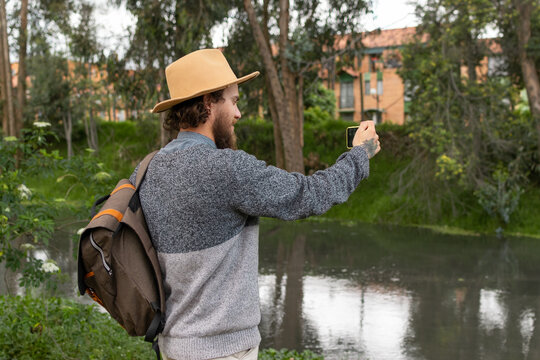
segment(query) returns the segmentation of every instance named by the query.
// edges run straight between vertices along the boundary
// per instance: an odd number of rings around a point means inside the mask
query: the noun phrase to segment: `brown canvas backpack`
[[[146,156],[139,166],[134,187],[127,178],[120,180],[114,190],[108,195],[96,201],[93,207],[93,214],[96,206],[105,201],[97,215],[92,214],[92,219],[81,234],[78,257],[78,284],[81,295],[87,294],[95,301],[105,308],[114,319],[132,336],[145,336],[146,341],[152,342],[159,358],[156,336],[162,331],[164,325],[165,303],[164,289],[156,250],[151,241],[139,198],[139,188],[144,179],[148,166],[156,151]]]

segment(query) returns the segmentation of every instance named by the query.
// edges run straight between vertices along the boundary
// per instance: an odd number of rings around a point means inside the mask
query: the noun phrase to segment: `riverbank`
[[[511,217],[511,221],[503,229],[497,219],[488,216],[471,193],[463,202],[461,213],[456,216],[452,215],[448,205],[444,203],[444,199],[429,199],[433,202],[442,201],[440,214],[436,215],[429,214],[422,199],[413,198],[406,193],[399,195],[399,190],[395,183],[400,173],[410,163],[410,159],[404,158],[399,159],[382,152],[371,160],[369,178],[363,181],[346,203],[334,207],[321,218],[334,220],[407,226],[428,228],[439,233],[462,235],[494,234],[498,232],[510,236],[524,236],[540,239],[540,189],[530,186],[524,190],[519,205]]]
[[[336,206],[323,216],[315,218],[316,222],[328,219],[350,222],[382,223],[429,228],[437,232],[455,234],[492,234],[503,229],[503,234],[540,238],[540,189],[531,185],[524,189],[519,205],[510,217],[510,223],[503,226],[497,219],[490,217],[480,205],[473,193],[466,193],[451,184],[442,185],[426,175],[415,181],[409,168],[412,158],[410,151],[410,140],[405,127],[384,125],[378,127],[383,147],[381,152],[370,161],[370,177],[365,179],[346,203]],[[86,143],[83,130],[74,131],[74,152],[92,158],[111,180],[128,177],[140,159],[147,153],[159,147],[157,123],[147,121],[138,123],[129,122],[119,123],[100,123],[100,149],[96,156],[85,151]],[[306,161],[306,171],[310,173],[330,166],[344,150],[344,129],[351,123],[335,121],[321,124],[306,124],[304,154]],[[27,179],[27,186],[49,197],[62,200],[58,203],[74,208],[84,204],[88,207],[94,195],[98,197],[103,193],[92,193],[83,182],[74,180],[79,174],[73,173],[68,176],[58,172],[48,179],[38,178]],[[238,143],[240,148],[272,164],[274,154],[271,124],[260,120],[244,119],[237,124]],[[65,151],[65,144],[55,145],[61,153]],[[445,186],[446,195],[439,193],[436,188]],[[455,192],[455,199],[449,200],[444,197]],[[104,185],[103,190],[94,190],[103,192],[108,191]],[[55,181],[62,176],[62,182]],[[422,192],[423,188],[430,191]]]

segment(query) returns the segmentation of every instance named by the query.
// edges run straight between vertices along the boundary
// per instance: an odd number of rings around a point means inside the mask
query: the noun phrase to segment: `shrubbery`
[[[37,359],[47,360],[68,359],[152,359],[151,346],[140,338],[129,337],[121,326],[107,315],[98,311],[94,306],[82,305],[70,300],[58,298],[12,297],[0,297],[0,306],[2,310],[0,314],[0,359],[32,360]]]
[[[45,360],[69,359],[88,360],[101,359],[152,359],[156,356],[151,349],[151,345],[143,341],[142,337],[129,337],[120,325],[106,314],[97,310],[96,305],[83,305],[71,300],[56,298],[15,297],[1,296],[0,301],[0,306],[3,310],[0,314],[0,359],[32,360],[36,359]],[[323,360],[323,357],[308,351],[301,352],[285,350],[263,349],[259,354],[259,360]]]

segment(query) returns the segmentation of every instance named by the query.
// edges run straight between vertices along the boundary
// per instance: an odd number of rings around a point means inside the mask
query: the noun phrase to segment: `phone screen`
[[[347,148],[349,148],[349,149],[353,147],[353,139],[355,135],[355,134],[359,127],[358,126],[354,126],[352,127],[348,127],[346,131]]]

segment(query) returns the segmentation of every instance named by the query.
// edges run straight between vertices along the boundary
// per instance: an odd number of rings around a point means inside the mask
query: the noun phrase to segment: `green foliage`
[[[63,192],[59,195],[63,202],[73,199],[77,199],[82,195],[84,202],[73,209],[77,209],[79,213],[81,212],[86,213],[93,203],[94,197],[108,193],[118,180],[115,172],[107,167],[95,155],[93,149],[86,149],[84,154],[75,156],[68,160],[66,159],[61,162],[61,168],[56,179],[56,186]]]
[[[329,114],[333,117],[336,110],[336,97],[334,91],[326,88],[321,82],[316,82],[309,87],[304,90],[304,105],[305,109],[309,110],[309,108],[317,107],[323,111]]]
[[[422,218],[439,218],[450,208],[452,216],[464,216],[470,211],[469,196],[474,195],[490,215],[494,212],[492,204],[499,204],[496,212],[505,215],[494,217],[503,224],[509,223],[511,212],[518,207],[511,204],[519,199],[517,190],[527,183],[530,171],[534,167],[535,133],[532,118],[518,105],[519,111],[513,111],[520,99],[518,89],[514,88],[508,79],[494,76],[483,78],[478,75],[477,70],[483,58],[490,55],[485,42],[480,38],[486,25],[494,21],[496,10],[491,2],[484,0],[472,0],[445,1],[428,1],[417,9],[424,19],[418,31],[429,36],[429,40],[423,42],[419,39],[405,47],[402,52],[403,66],[400,73],[406,85],[407,95],[411,98],[410,115],[410,134],[411,144],[414,149],[414,159],[402,178],[409,181],[399,183],[405,190],[430,205],[425,207],[426,214],[421,214]],[[505,168],[504,183],[516,185],[501,186],[493,178],[500,167]],[[419,183],[439,184],[437,186],[415,186]]]
[[[324,118],[314,122],[306,122],[304,128],[304,162],[306,166],[306,173],[309,174],[333,164],[340,155],[347,150],[346,146],[345,133],[347,127],[357,125],[356,123],[336,120],[329,118]]]
[[[304,112],[304,122],[307,124],[317,124],[326,123],[334,120],[332,114],[317,105],[316,106],[307,108]]]
[[[25,360],[36,359],[77,359],[84,360],[107,359],[149,359],[155,357],[150,344],[143,341],[143,337],[130,337],[122,327],[107,314],[98,310],[95,305],[84,305],[68,299],[56,298],[14,297],[0,296],[0,306],[3,310],[0,314],[0,358]],[[259,352],[259,360],[323,360],[322,356],[306,351],[264,349]]]
[[[31,119],[36,116],[41,121],[49,121],[57,134],[62,131],[60,123],[65,113],[68,103],[70,91],[70,86],[67,80],[67,60],[59,56],[50,54],[48,48],[42,49],[38,48],[33,56],[29,59],[28,70],[31,75],[32,83],[28,90],[30,96],[25,110],[27,117]]]
[[[45,359],[149,359],[153,356],[151,346],[140,338],[130,337],[120,325],[109,316],[97,310],[95,306],[82,305],[70,300],[57,298],[9,297],[3,295],[0,299],[0,306],[3,310],[0,314],[0,359]]]
[[[46,246],[52,235],[54,224],[55,209],[50,206],[50,202],[41,194],[31,190],[24,182],[26,176],[36,176],[54,169],[59,158],[58,152],[49,152],[44,148],[47,136],[51,134],[48,129],[49,123],[36,123],[32,130],[23,130],[23,137],[19,139],[12,137],[3,137],[0,141],[0,187],[1,191],[0,204],[1,213],[0,218],[0,262],[4,262],[7,268],[13,271],[19,271],[23,274],[19,281],[20,285],[28,287],[38,285],[51,277],[51,273],[56,272],[54,266],[46,265],[40,260],[28,255],[33,248],[39,246]]]
[[[49,130],[50,123],[36,122],[32,129],[23,129],[23,136],[19,139],[12,137],[5,137],[0,140],[0,207],[2,211],[0,218],[0,262],[5,262],[6,267],[12,271],[22,273],[18,284],[26,288],[36,287],[45,282],[48,287],[54,287],[59,269],[52,259],[45,262],[33,256],[34,250],[46,248],[52,235],[55,225],[54,219],[58,216],[59,211],[69,211],[72,217],[87,219],[95,195],[101,196],[109,192],[119,178],[111,171],[95,156],[94,151],[89,149],[82,155],[78,155],[69,160],[62,158],[57,150],[49,151],[50,141],[55,135]]]
[[[510,221],[510,216],[516,209],[523,191],[519,184],[513,182],[507,170],[501,167],[495,171],[492,177],[493,181],[483,184],[477,191],[475,195],[478,197],[480,205],[483,207],[490,216],[501,219],[504,224],[508,224]]]
[[[259,352],[258,360],[292,360],[290,359],[299,360],[323,360],[324,357],[316,354],[308,350],[301,352],[300,353],[294,350],[280,349],[282,350],[270,349],[264,349]]]
[[[235,126],[235,132],[237,136],[238,145],[239,149],[243,150],[251,154],[257,154],[258,158],[265,161],[269,164],[275,164],[275,152],[273,132],[273,123],[260,118],[242,118]]]

